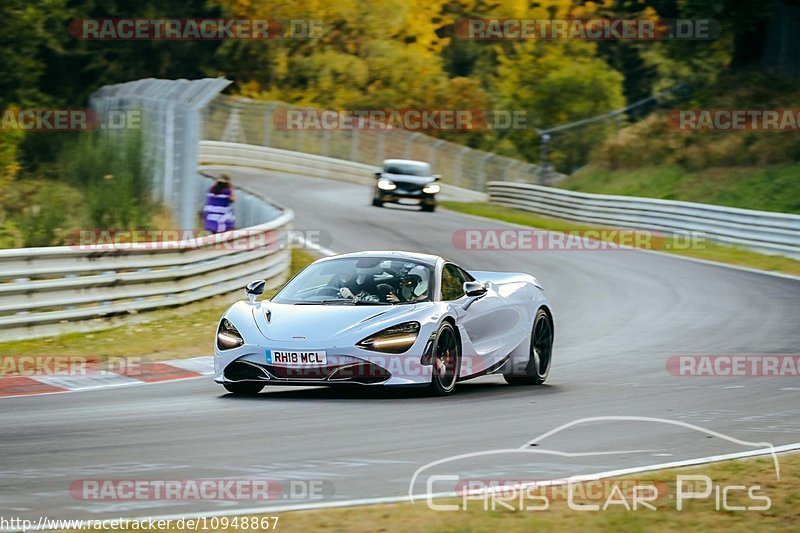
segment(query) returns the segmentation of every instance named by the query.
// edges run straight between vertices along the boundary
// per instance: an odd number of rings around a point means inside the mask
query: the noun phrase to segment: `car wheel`
[[[444,322],[440,327],[435,337],[432,358],[432,373],[430,390],[433,395],[440,396],[448,395],[454,390],[458,377],[461,359],[460,346],[454,327],[448,322]]]
[[[437,205],[433,204],[424,204],[421,206],[421,210],[425,212],[434,212]]]
[[[381,207],[383,206],[383,202],[380,199],[373,197],[372,201],[372,205],[376,207]]]
[[[532,329],[529,360],[526,369],[526,375],[514,375],[508,374],[504,375],[506,382],[512,385],[538,385],[544,383],[550,371],[554,333],[552,322],[549,315],[542,309],[538,309]]]
[[[223,385],[226,390],[234,395],[249,396],[253,396],[258,394],[263,389],[264,385],[257,382],[238,382],[236,383],[224,383]]]

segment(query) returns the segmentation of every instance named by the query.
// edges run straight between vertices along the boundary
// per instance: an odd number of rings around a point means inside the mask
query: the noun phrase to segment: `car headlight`
[[[217,347],[221,350],[227,350],[239,347],[241,347],[244,343],[242,336],[229,320],[223,318],[219,326],[217,336]]]
[[[397,188],[397,185],[391,181],[386,179],[380,179],[377,184],[377,185],[379,189],[388,191],[393,190]]]
[[[436,184],[432,184],[428,185],[423,188],[423,192],[429,194],[434,194],[439,192],[440,190],[440,186]]]
[[[420,329],[420,322],[407,322],[387,328],[358,342],[357,346],[366,350],[389,353],[399,354],[409,350],[416,340]]]

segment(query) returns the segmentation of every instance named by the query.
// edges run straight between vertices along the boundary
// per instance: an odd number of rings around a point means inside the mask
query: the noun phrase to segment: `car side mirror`
[[[377,170],[373,173],[375,178],[377,179],[381,178],[382,174],[383,174],[381,170]]]
[[[266,280],[254,280],[247,284],[245,291],[247,296],[251,303],[254,303],[257,297],[263,294],[265,290]]]
[[[468,281],[463,284],[463,288],[466,296],[471,297],[481,297],[485,295],[488,290],[486,286],[482,283],[477,281]]]
[[[434,181],[438,181],[442,179],[442,176],[437,174],[433,176],[434,180]]]
[[[465,294],[468,299],[462,307],[462,309],[466,311],[475,302],[483,297],[488,291],[487,287],[483,283],[475,281],[467,281],[469,282],[464,282],[463,287]]]

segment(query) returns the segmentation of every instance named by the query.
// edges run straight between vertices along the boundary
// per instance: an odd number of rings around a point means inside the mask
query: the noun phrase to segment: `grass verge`
[[[729,461],[695,467],[657,471],[623,478],[606,480],[575,488],[575,504],[598,504],[601,510],[576,510],[569,507],[565,491],[551,488],[533,495],[547,497],[548,507],[542,510],[544,500],[523,498],[513,493],[503,495],[505,506],[497,502],[493,511],[491,498],[434,500],[435,505],[456,505],[460,510],[446,511],[430,509],[425,500],[409,503],[276,513],[247,518],[259,524],[263,518],[271,529],[282,531],[321,531],[340,532],[409,531],[431,532],[448,531],[470,532],[577,531],[712,531],[788,531],[795,530],[800,516],[800,454],[779,455],[781,477],[777,480],[772,457]],[[677,510],[677,494],[678,476],[708,476],[712,489],[708,497],[692,499],[682,498],[682,510]],[[654,509],[640,505],[637,510],[625,509],[622,499],[631,507],[634,486],[654,486],[659,495],[650,502]],[[681,483],[686,491],[703,492],[706,481],[692,482],[684,478]],[[745,490],[730,490],[725,500],[717,499],[717,488],[744,486]],[[769,498],[769,508],[762,510],[734,510],[734,506],[746,507],[765,506]],[[212,531],[243,531],[243,527],[213,527]],[[173,523],[160,531],[182,531]],[[617,503],[602,509],[609,497]],[[228,517],[228,526],[233,523],[234,517]],[[621,488],[619,493],[614,493],[614,486]],[[273,529],[275,516],[279,521]],[[247,529],[261,531],[267,528]]]
[[[41,356],[54,356],[62,355],[91,357],[100,360],[110,357],[138,356],[152,361],[209,355],[213,352],[213,340],[216,326],[221,315],[233,302],[241,298],[241,294],[228,294],[179,307],[151,312],[149,322],[115,327],[90,333],[76,333],[26,340],[0,343],[0,357],[5,355],[22,356],[32,355]],[[290,275],[291,277],[317,258],[304,250],[293,250]],[[277,291],[268,291],[264,297],[269,297]]]
[[[654,503],[655,511],[644,508],[630,512],[621,505],[611,505],[607,511],[577,511],[570,508],[565,500],[553,493],[548,496],[550,508],[540,511],[521,511],[518,499],[512,511],[498,504],[495,510],[484,510],[484,500],[468,501],[466,510],[448,512],[430,510],[425,502],[332,510],[283,513],[280,526],[283,530],[367,531],[390,530],[433,531],[562,531],[589,530],[597,531],[701,530],[751,531],[755,529],[789,530],[795,528],[800,515],[800,454],[780,456],[781,481],[776,480],[774,465],[771,458],[731,461],[698,467],[654,472],[626,478],[619,487],[629,487],[629,481],[635,479],[654,484],[659,490],[659,497]],[[771,501],[770,509],[763,511],[736,511],[716,509],[714,493],[707,499],[687,501],[682,511],[677,511],[677,475],[705,475],[712,479],[715,486],[743,485],[749,487],[760,485],[755,495],[767,495]],[[761,501],[749,501],[746,494],[731,492],[729,505],[747,506],[762,505]],[[600,499],[584,502],[603,505],[611,490],[607,490]],[[453,499],[435,502],[439,504],[456,504],[463,509],[463,501]],[[523,508],[541,506],[541,501],[527,500]],[[624,494],[630,504],[631,494]]]
[[[615,195],[634,196],[705,203],[749,209],[790,213],[800,213],[800,164],[783,164],[759,167],[716,167],[692,172],[675,165],[668,165],[633,169],[611,170],[590,166],[566,178],[558,187],[576,191]]]
[[[669,239],[653,238],[647,248],[694,258],[742,266],[761,270],[800,275],[800,261],[781,256],[767,255],[731,246],[727,246],[704,240],[701,245],[685,248],[671,247]],[[582,224],[560,219],[552,218],[517,209],[500,206],[488,203],[440,202],[441,206],[461,213],[496,219],[505,222],[546,230],[569,233],[585,234],[587,232],[596,232],[600,230],[613,230],[613,228]],[[602,239],[602,240],[618,242],[618,239]]]

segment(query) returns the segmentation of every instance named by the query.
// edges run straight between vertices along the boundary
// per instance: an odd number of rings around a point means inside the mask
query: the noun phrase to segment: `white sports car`
[[[217,330],[215,349],[215,380],[233,394],[257,394],[266,385],[340,385],[427,386],[434,395],[446,395],[454,390],[456,382],[486,374],[502,373],[509,384],[541,384],[547,379],[551,364],[554,328],[550,307],[537,280],[529,274],[469,271],[439,256],[402,252],[360,252],[318,259],[289,281],[271,300],[255,301],[264,292],[265,282],[259,279],[247,285],[248,301],[237,302],[224,313]]]

